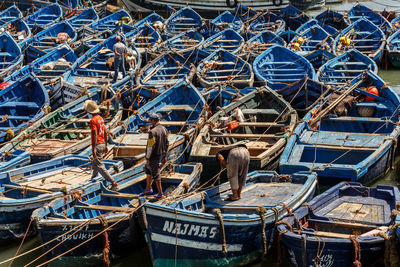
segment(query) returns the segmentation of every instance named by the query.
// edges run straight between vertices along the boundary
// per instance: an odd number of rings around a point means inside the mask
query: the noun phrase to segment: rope
[[[267,242],[268,242],[265,231],[266,226],[266,222],[265,213],[267,212],[265,208],[266,207],[261,206],[257,208],[257,213],[259,214],[261,221],[261,233],[263,249],[263,255],[264,257],[267,253],[268,247]],[[270,233],[272,231],[271,229]]]
[[[359,242],[355,239],[357,238],[353,236],[350,236],[350,239],[353,245],[354,251],[354,256],[353,267],[361,267],[362,265],[360,261],[361,257],[361,250]]]
[[[8,266],[9,267],[13,264],[14,260],[18,254],[27,236],[33,220],[31,217],[31,219],[26,230],[22,240],[15,254],[14,255],[14,256]]]
[[[220,209],[213,209],[213,212],[215,212],[219,221],[220,226],[221,230],[221,236],[222,246],[222,250],[223,252],[227,252],[226,243],[225,229],[224,226],[223,217]]]

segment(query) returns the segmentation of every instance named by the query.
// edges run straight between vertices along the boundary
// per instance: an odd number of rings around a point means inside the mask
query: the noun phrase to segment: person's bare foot
[[[118,187],[118,183],[115,181],[113,181],[111,187],[112,190],[116,190]]]

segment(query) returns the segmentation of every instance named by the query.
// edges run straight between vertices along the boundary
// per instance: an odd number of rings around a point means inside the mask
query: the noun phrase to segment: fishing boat
[[[346,28],[350,24],[351,24],[347,17],[340,13],[330,9],[327,9],[315,17],[315,19],[324,24],[333,27],[338,30],[342,30]]]
[[[391,35],[388,39],[387,41],[386,48],[388,55],[389,62],[395,67],[400,67],[400,31],[397,31]]]
[[[171,52],[163,54],[151,61],[144,67],[140,71],[136,78],[136,84],[157,89],[164,88],[166,89],[179,83],[183,81],[191,81],[195,73],[195,67],[189,63],[187,59],[175,52]]]
[[[62,21],[36,34],[30,38],[20,43],[21,48],[25,51],[27,63],[33,61],[44,55],[60,45],[66,43],[71,43],[75,41],[77,37],[77,34],[73,27],[66,21]]]
[[[335,57],[332,53],[327,51],[328,50],[321,49],[317,49],[319,50],[314,50],[314,51],[304,56],[313,66],[316,71],[327,62]]]
[[[70,48],[68,44],[62,44],[57,48],[45,54],[39,58],[33,61],[19,70],[13,73],[9,76],[6,79],[8,83],[14,82],[19,80],[23,77],[27,75],[32,73],[37,78],[41,81],[44,86],[50,86],[51,89],[50,94],[50,104],[53,108],[62,105],[66,102],[58,102],[59,100],[54,94],[59,88],[61,76],[67,72],[71,67],[73,63],[77,60],[77,57],[73,50]]]
[[[309,61],[303,57],[284,47],[278,45],[274,45],[265,51],[254,60],[253,65],[253,70],[255,75],[260,82],[264,83],[274,90],[281,89],[287,85],[305,77],[305,74],[312,79],[315,79],[315,70]]]
[[[324,49],[329,51],[327,52],[331,52],[331,46],[334,40],[329,33],[324,30],[324,29],[317,24],[306,29],[300,33],[298,37],[294,37],[291,41],[291,43],[295,43],[299,41],[299,38],[302,38],[304,40],[301,44],[298,49],[292,48],[297,53],[302,55],[306,55],[318,49]]]
[[[230,52],[234,54],[240,52],[245,42],[243,38],[240,34],[235,31],[231,29],[227,29],[210,37],[203,42],[199,49],[204,51],[208,53],[211,53],[219,49],[223,49]]]
[[[309,16],[292,5],[288,5],[276,13],[280,17],[286,22],[286,28],[290,29],[290,30],[294,31],[298,28],[305,23],[310,20]]]
[[[99,20],[99,17],[96,11],[93,7],[91,7],[86,9],[80,13],[74,16],[67,18],[68,23],[75,29],[80,29],[80,28],[93,23]]]
[[[184,7],[173,14],[166,20],[165,25],[166,32],[170,35],[174,35],[183,32],[191,30],[195,30],[199,28],[202,24],[202,17],[195,11],[192,8],[188,7]]]
[[[127,6],[130,11],[135,12],[137,11],[138,6],[150,10],[157,10],[164,11],[168,8],[184,8],[188,6],[201,13],[206,15],[211,13],[215,14],[219,12],[223,12],[227,10],[235,10],[239,6],[247,5],[246,7],[259,11],[263,10],[272,9],[280,9],[284,7],[289,4],[289,0],[269,0],[257,1],[235,0],[216,0],[212,2],[208,1],[188,0],[167,0],[162,2],[154,0],[123,0],[122,2]]]
[[[384,34],[381,29],[376,26],[371,22],[367,19],[361,18],[346,28],[340,33],[336,37],[333,46],[333,52],[337,57],[351,48],[355,48],[372,59],[378,64],[381,62],[386,39]]]
[[[280,36],[273,32],[266,30],[268,31],[263,31],[249,39],[245,44],[243,50],[243,54],[246,55],[244,56],[249,55],[252,60],[253,60],[263,52],[270,47],[274,45],[286,46],[286,43]]]
[[[145,52],[156,50],[156,47],[160,46],[163,42],[162,38],[159,32],[147,23],[143,24],[142,23],[139,27],[133,26],[134,27],[129,26],[125,26],[133,28],[129,31],[129,40],[126,41],[131,44],[133,46],[135,46],[138,51],[144,56]]]
[[[254,73],[253,75],[251,64],[244,60],[238,56],[232,54],[225,50],[221,49],[216,51],[211,54],[200,63],[197,67],[197,75],[199,82],[201,86],[206,88],[211,87],[216,85],[227,84],[236,88],[243,88],[248,87],[253,85],[254,79]]]
[[[362,4],[358,3],[357,3],[349,10],[348,15],[351,23],[353,23],[362,18],[362,19],[366,19],[370,21],[371,22],[383,32],[388,35],[392,32],[392,26],[390,22],[379,13],[374,11]]]
[[[8,34],[13,37],[16,42],[20,43],[25,40],[30,38],[32,34],[31,30],[27,24],[23,19],[19,18],[12,20],[4,24],[0,25],[0,31],[6,32],[10,33]]]
[[[67,200],[60,198],[53,201],[47,206],[34,211],[32,217],[38,228],[42,243],[46,244],[45,248],[48,252],[47,258],[52,259],[99,233],[103,230],[105,221],[110,225],[119,222],[107,232],[109,237],[108,243],[109,251],[106,257],[110,259],[114,259],[120,256],[129,254],[136,248],[144,245],[143,239],[139,225],[132,215],[139,206],[138,195],[146,189],[146,176],[143,163],[113,176],[118,183],[117,191],[108,190],[100,181],[83,189],[80,201],[71,196]],[[163,170],[161,174],[163,192],[167,194],[167,199],[160,202],[165,202],[191,190],[198,182],[202,168],[201,164],[192,163],[180,165],[171,165]],[[77,249],[62,256],[52,263],[53,265],[62,264],[102,264],[105,254],[103,240],[99,238],[95,238]],[[87,223],[87,227],[76,233],[64,235],[66,229],[74,229],[78,224]],[[158,200],[150,196],[147,200],[153,202]],[[47,243],[58,236],[62,236],[57,240]],[[158,190],[154,187],[154,193]]]
[[[184,162],[197,131],[203,122],[203,109],[205,105],[205,100],[197,89],[190,83],[184,81],[172,87],[135,111],[132,116],[128,117],[123,124],[112,131],[114,138],[109,142],[114,146],[110,146],[109,158],[123,160],[132,164],[136,164],[144,161],[146,147],[146,143],[150,126],[149,117],[151,113],[159,113],[161,116],[160,124],[165,126],[169,133],[168,136],[169,146],[167,159],[175,163]]]
[[[392,27],[392,29],[395,33],[399,28],[400,30],[400,16],[399,16],[395,18],[390,22]]]
[[[221,31],[229,28],[234,30],[238,32],[238,33],[242,33],[244,29],[244,24],[239,17],[235,16],[236,15],[229,11],[225,11],[215,18],[210,22],[213,27],[216,31]]]
[[[298,125],[294,133],[290,138],[280,161],[280,173],[291,173],[302,170],[310,170],[317,172],[320,184],[332,185],[342,181],[354,181],[366,183],[371,182],[391,168],[394,164],[395,144],[400,132],[400,127],[397,123],[400,103],[399,96],[380,78],[372,71],[353,79],[349,85],[334,93],[322,103],[318,105],[303,118],[303,122]]]
[[[378,185],[374,188],[364,187],[360,183],[348,182],[342,182],[316,197],[305,206],[300,208],[288,217],[284,218],[277,228],[280,233],[280,242],[285,248],[290,263],[299,266],[308,266],[316,264],[322,266],[349,266],[356,264],[367,266],[381,265],[391,260],[385,252],[387,241],[392,235],[393,220],[391,218],[392,210],[396,210],[396,205],[400,198],[398,187]]]
[[[159,44],[151,51],[156,54],[161,54],[170,52],[174,52],[182,54],[189,53],[200,46],[204,42],[204,37],[200,33],[190,30],[192,31],[183,32],[172,37],[168,39],[163,42],[159,42]],[[136,46],[138,45],[136,42]]]
[[[249,93],[228,105],[222,108],[208,120],[209,123],[202,127],[198,135],[193,144],[190,156],[190,161],[202,163],[210,169],[207,170],[217,170],[219,165],[215,156],[218,151],[224,147],[242,142],[246,144],[250,154],[250,169],[255,170],[259,170],[264,168],[273,169],[276,167],[280,156],[285,146],[287,138],[291,135],[297,122],[297,114],[286,101],[281,98],[274,91],[267,87],[263,87]]]
[[[4,33],[0,33],[0,60],[1,58],[0,67],[0,77],[3,77],[9,75],[16,70],[22,65],[23,61],[23,55],[22,51],[20,47],[16,42],[7,32],[2,32]]]
[[[0,114],[1,118],[0,129],[0,143],[10,140],[23,129],[41,118],[45,115],[45,107],[49,105],[49,97],[46,90],[37,78],[31,76],[27,76],[0,91]]]
[[[122,9],[118,11],[109,15],[98,20],[93,22],[85,27],[84,37],[85,36],[92,35],[97,32],[101,32],[113,30],[122,24],[129,24],[133,21],[130,15],[126,10]]]
[[[0,186],[2,193],[0,200],[0,237],[2,241],[22,238],[25,236],[30,236],[36,233],[35,227],[29,223],[32,211],[43,206],[45,204],[58,197],[62,197],[71,193],[78,188],[91,182],[91,173],[89,168],[91,163],[89,158],[69,155],[41,163],[30,165],[0,173]],[[111,175],[122,170],[122,163],[117,161],[111,161],[105,160],[104,163]],[[101,176],[97,176],[93,181],[101,179]]]
[[[53,3],[55,4],[50,4],[41,8],[32,14],[25,18],[25,20],[30,28],[32,29],[34,27],[45,28],[53,24],[58,22],[61,18],[63,13],[61,8],[59,4],[57,3]]]
[[[336,35],[338,32],[339,31],[335,28],[327,24],[325,24],[315,19],[311,19],[304,24],[298,28],[297,28],[295,32],[298,34],[301,34],[314,26],[318,25],[320,27],[323,29],[332,37],[336,36]]]
[[[30,162],[30,155],[28,151],[20,150],[15,150],[11,152],[0,153],[0,171],[3,172],[9,170],[15,169],[29,164]]]
[[[268,30],[273,32],[279,35],[281,33],[285,30],[286,24],[284,20],[280,17],[274,13],[269,11],[267,11],[258,16],[250,23],[248,27],[248,31],[246,33],[250,38],[255,35],[261,32]]]
[[[116,37],[114,34],[103,42],[99,43],[86,52],[83,56],[79,57],[68,72],[64,75],[63,80],[62,91],[68,91],[76,96],[79,95],[83,88],[99,88],[100,86],[112,83],[114,73],[114,56],[113,47],[116,42]],[[136,63],[133,69],[129,71],[130,75],[134,74],[141,64],[141,60],[140,53],[133,47],[128,47],[137,54]]]
[[[161,22],[163,27],[164,23],[164,18],[157,13],[156,12],[152,12],[151,14],[140,20],[136,22],[133,26],[134,27],[138,28],[143,25],[145,24],[149,24],[154,27],[156,22],[157,25],[160,21]]]
[[[24,17],[22,13],[15,4],[13,5],[12,5],[6,9],[0,12],[0,25],[14,20],[20,18]]]
[[[89,90],[83,95],[74,101],[64,106],[53,111],[46,116],[39,120],[16,136],[12,141],[0,148],[0,152],[11,152],[16,149],[29,151],[31,158],[31,162],[34,163],[69,154],[75,153],[88,147],[91,141],[90,137],[89,114],[84,111],[84,102],[87,100],[93,100],[100,104],[105,122],[105,126],[107,130],[114,129],[121,120],[122,111],[120,109],[120,102],[114,97],[115,93],[110,89],[109,91]]]
[[[239,3],[234,9],[233,14],[237,17],[244,23],[249,21],[253,19],[259,14],[256,10],[249,6]]]
[[[277,93],[282,97],[295,109],[299,116],[299,118],[303,118],[309,110],[313,108],[320,102],[328,95],[333,91],[330,86],[313,80],[307,77],[291,84],[277,91]]]
[[[370,58],[357,50],[351,49],[340,55],[332,59],[327,62],[321,67],[317,73],[317,80],[333,87],[342,87],[356,77],[361,74],[368,70],[376,74],[378,71],[378,67],[376,63]]]
[[[192,265],[205,266],[241,266],[246,265],[268,254],[272,241],[275,224],[291,210],[294,210],[313,197],[317,181],[315,173],[305,172],[298,173],[288,176],[282,176],[272,171],[255,171],[248,174],[247,179],[247,184],[243,187],[242,198],[236,201],[226,200],[230,192],[230,186],[228,182],[180,199],[168,204],[148,203],[144,205],[145,223],[143,227],[152,258],[153,266],[167,266],[171,265],[182,266]]]

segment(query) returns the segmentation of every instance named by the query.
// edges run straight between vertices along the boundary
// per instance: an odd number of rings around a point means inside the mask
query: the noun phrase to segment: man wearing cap
[[[100,173],[105,180],[109,181],[112,185],[112,189],[116,189],[118,185],[111,176],[108,172],[102,160],[104,156],[108,151],[107,144],[107,136],[105,127],[104,120],[100,115],[100,110],[96,102],[92,100],[87,100],[84,104],[84,109],[93,116],[90,122],[92,150],[92,158],[93,156],[92,165],[93,172],[91,177],[94,178]]]
[[[140,194],[143,195],[150,195],[154,192],[151,187],[153,179],[156,183],[158,193],[154,196],[158,198],[163,198],[163,191],[161,186],[160,165],[160,159],[163,166],[166,162],[166,157],[169,145],[168,140],[167,131],[165,127],[159,124],[160,117],[159,114],[150,114],[150,119],[151,127],[148,138],[146,149],[146,166],[145,168],[147,176],[146,179],[146,187],[145,191]]]
[[[116,38],[116,43],[113,48],[115,54],[114,59],[114,65],[115,71],[112,83],[116,83],[118,76],[120,66],[122,71],[123,76],[126,76],[126,72],[125,67],[124,58],[126,55],[127,51],[127,47],[121,42],[121,38],[122,37],[118,36]]]
[[[250,159],[249,152],[245,144],[237,144],[221,149],[216,155],[217,160],[219,160],[222,168],[227,168],[227,176],[231,185],[232,195],[226,200],[231,201],[235,201],[241,199],[241,193],[242,189],[246,183],[247,175],[249,167]]]

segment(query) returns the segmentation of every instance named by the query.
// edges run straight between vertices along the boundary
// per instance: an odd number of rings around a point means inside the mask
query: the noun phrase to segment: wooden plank
[[[107,206],[95,205],[75,205],[74,208],[77,209],[86,209],[103,211],[112,212],[126,212],[128,213],[134,211],[134,208],[120,207]]]
[[[244,139],[257,138],[277,138],[281,137],[279,135],[267,134],[228,134],[223,133],[219,134],[210,134],[211,137],[222,138],[240,138]]]
[[[161,125],[168,126],[183,126],[187,125],[187,122],[185,121],[161,121],[159,122]]]
[[[312,233],[312,235],[316,236],[332,238],[342,238],[349,239],[352,235],[337,233],[328,232],[320,231],[316,231]]]
[[[54,193],[54,192],[49,190],[38,188],[37,188],[30,186],[25,185],[23,186],[19,186],[7,184],[3,184],[4,187],[15,189],[25,190],[40,193],[44,193],[42,194],[49,193]]]
[[[139,194],[135,194],[121,193],[115,194],[101,193],[100,195],[105,197],[122,198],[131,199],[135,199],[139,197]]]

